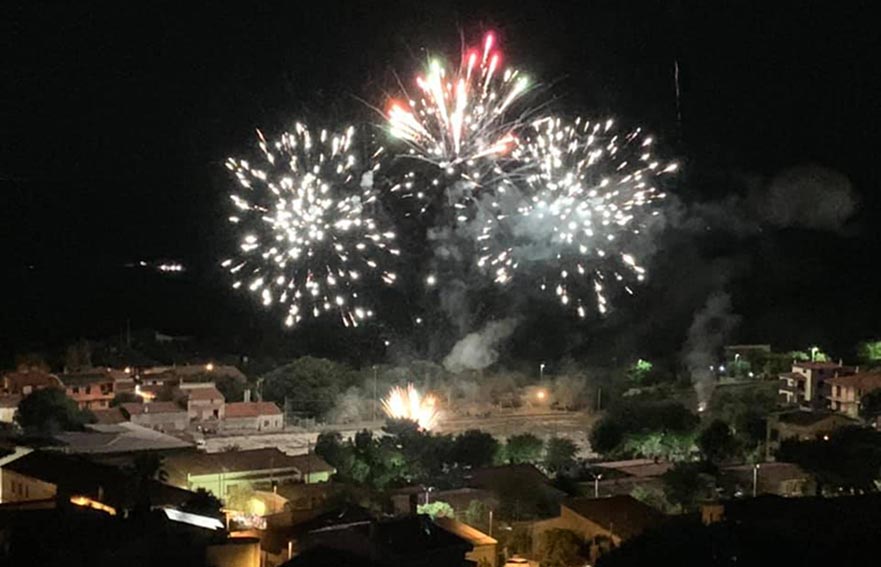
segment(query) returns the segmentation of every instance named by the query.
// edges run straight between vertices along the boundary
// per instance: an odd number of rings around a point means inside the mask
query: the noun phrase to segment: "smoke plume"
[[[732,312],[732,308],[730,294],[723,292],[715,292],[709,296],[703,308],[696,313],[689,328],[683,352],[683,360],[690,374],[698,398],[699,408],[705,408],[714,388],[715,380],[710,367],[716,364],[718,352],[724,345],[729,335],[739,322],[740,317]]]
[[[507,318],[502,320],[490,322],[479,331],[470,333],[456,343],[450,353],[445,357],[443,364],[446,370],[456,373],[466,370],[480,370],[493,364],[498,358],[499,354],[497,348],[501,342],[509,338],[520,321],[515,318]]]

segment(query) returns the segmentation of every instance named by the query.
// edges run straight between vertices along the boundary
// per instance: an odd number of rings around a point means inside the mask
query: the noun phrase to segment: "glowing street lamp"
[[[546,364],[545,363],[541,363],[540,366],[540,380],[543,380],[543,372],[545,368]]]

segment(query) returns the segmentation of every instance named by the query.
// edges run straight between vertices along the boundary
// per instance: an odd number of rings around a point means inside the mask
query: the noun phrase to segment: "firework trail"
[[[520,194],[504,203],[494,203],[495,214],[487,217],[477,239],[480,243],[477,265],[502,285],[510,282],[518,272],[549,274],[539,277],[537,284],[541,290],[553,292],[564,306],[574,306],[580,316],[585,317],[587,312],[578,292],[586,286],[592,290],[600,313],[606,313],[608,306],[605,290],[610,285],[621,285],[631,294],[629,281],[643,281],[645,272],[627,246],[638,239],[648,217],[658,213],[649,205],[666,195],[656,186],[659,176],[676,172],[676,163],[663,163],[651,154],[653,139],[638,129],[619,133],[612,120],[595,122],[579,119],[569,123],[557,118],[545,117],[532,123],[511,157],[532,168],[519,185]]]
[[[373,311],[362,303],[357,289],[377,278],[391,285],[397,276],[385,267],[387,259],[400,253],[394,246],[395,233],[382,228],[369,212],[377,203],[377,194],[373,187],[373,176],[379,165],[360,164],[353,148],[355,129],[350,127],[340,134],[321,130],[316,136],[305,126],[298,123],[293,133],[286,133],[270,145],[258,130],[263,162],[254,166],[245,160],[230,158],[226,164],[239,181],[240,188],[230,196],[239,213],[229,219],[241,232],[240,254],[221,263],[236,278],[233,288],[244,287],[258,296],[266,307],[278,302],[286,307],[286,325],[293,326],[307,316],[318,317],[325,313],[337,312],[346,326],[353,326],[373,315]]]
[[[458,70],[450,70],[438,58],[430,59],[426,73],[415,78],[417,89],[412,97],[405,92],[401,98],[390,100],[387,113],[389,131],[393,136],[406,142],[409,147],[409,156],[432,164],[438,169],[431,178],[419,179],[416,172],[411,172],[391,189],[422,200],[428,198],[427,194],[449,187],[436,175],[443,173],[455,180],[465,181],[471,190],[486,183],[488,174],[501,175],[499,160],[510,153],[517,143],[516,131],[521,124],[519,117],[512,117],[511,108],[527,89],[529,81],[515,69],[504,67],[501,53],[495,49],[495,36],[490,33],[484,37],[482,48],[464,50]]]
[[[436,426],[439,418],[439,411],[436,397],[431,394],[422,396],[412,384],[408,384],[406,389],[398,386],[392,388],[388,395],[382,402],[383,409],[388,417],[398,419],[406,419],[417,423],[420,428],[428,430]]]

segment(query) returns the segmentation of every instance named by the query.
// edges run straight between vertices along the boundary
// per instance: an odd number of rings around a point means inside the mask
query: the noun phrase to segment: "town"
[[[881,342],[862,342],[853,365],[831,359],[817,347],[777,354],[769,345],[730,345],[721,350],[712,372],[710,399],[698,400],[695,386],[640,358],[604,377],[573,365],[526,375],[498,367],[480,376],[484,392],[474,393],[467,376],[450,374],[421,360],[406,368],[372,367],[361,373],[329,360],[300,358],[257,376],[219,359],[143,366],[148,357],[133,348],[118,353],[81,340],[67,347],[59,372],[35,355],[21,356],[18,368],[2,373],[0,396],[4,429],[0,462],[0,530],[9,560],[35,556],[50,563],[60,557],[149,557],[151,561],[254,567],[355,564],[370,559],[385,565],[631,565],[658,553],[686,554],[698,560],[711,551],[741,558],[770,553],[823,531],[827,539],[810,547],[810,561],[840,556],[840,541],[871,543],[881,469]],[[413,421],[388,417],[375,398],[359,394],[375,387],[382,391],[420,374],[417,388],[433,389],[447,409],[428,430]],[[860,524],[848,523],[847,534],[825,531],[824,524],[859,508]],[[348,383],[348,395],[302,390],[307,371],[334,393]],[[97,547],[88,535],[91,530],[120,534]],[[342,413],[335,405],[348,396],[361,404]],[[118,360],[118,366],[93,366],[92,357]],[[162,346],[163,335],[156,333],[149,343]],[[65,527],[39,535],[47,524]],[[736,539],[753,538],[748,550]]]

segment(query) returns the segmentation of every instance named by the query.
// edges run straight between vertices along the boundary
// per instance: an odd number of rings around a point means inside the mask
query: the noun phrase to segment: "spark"
[[[374,312],[361,304],[357,290],[363,279],[381,280],[390,285],[396,281],[396,275],[384,266],[389,258],[400,254],[394,244],[396,235],[371,215],[378,198],[372,181],[378,165],[361,164],[355,150],[355,128],[349,127],[339,134],[325,130],[314,133],[305,125],[297,123],[293,133],[285,133],[271,145],[258,130],[259,145],[264,162],[255,165],[244,159],[229,158],[226,165],[238,180],[240,187],[230,197],[238,212],[234,224],[241,235],[238,256],[224,261],[221,265],[236,277],[233,288],[245,286],[267,307],[280,303],[286,308],[285,325],[292,326],[308,316],[317,317],[336,312],[346,326],[356,326]]]
[[[653,139],[640,130],[618,131],[613,120],[595,122],[579,119],[569,122],[553,117],[545,117],[534,121],[526,131],[523,140],[511,157],[523,163],[528,172],[518,186],[522,194],[512,210],[499,212],[487,218],[478,239],[481,243],[478,266],[492,275],[497,283],[506,284],[514,279],[520,266],[528,266],[532,269],[523,271],[525,276],[536,269],[542,274],[541,289],[552,288],[562,305],[574,307],[581,318],[587,314],[578,289],[592,290],[598,313],[605,314],[610,306],[605,292],[612,282],[619,282],[629,294],[628,280],[644,281],[646,271],[630,248],[642,239],[647,220],[652,217],[654,203],[665,196],[659,186],[661,177],[676,171],[679,166],[674,162],[662,165],[650,152]],[[549,269],[556,273],[547,277],[543,273]]]
[[[405,388],[398,386],[392,388],[387,396],[382,402],[382,406],[387,416],[396,419],[405,419],[415,422],[422,430],[429,430],[436,426],[439,419],[438,399],[432,394],[422,395],[411,383]]]

